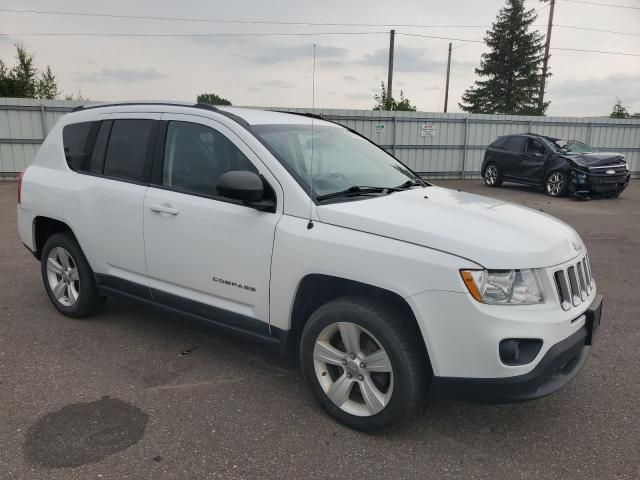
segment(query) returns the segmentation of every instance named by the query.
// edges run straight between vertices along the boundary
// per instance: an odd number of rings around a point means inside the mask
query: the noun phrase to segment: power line
[[[614,4],[596,2],[581,0],[562,0],[562,2],[567,2],[583,4],[602,6],[617,8],[621,8],[632,9],[640,10],[640,6],[633,6]]]
[[[553,26],[556,28],[563,28],[579,30],[598,32],[603,33],[616,34],[634,36],[640,36],[640,33],[636,33],[616,31],[589,27],[585,27],[573,26],[554,24]]]
[[[170,21],[239,24],[279,25],[302,26],[369,27],[395,27],[418,28],[489,28],[485,25],[439,25],[375,23],[335,23],[291,21],[249,20],[184,17],[133,15],[101,13],[76,12],[66,11],[13,9],[0,9],[0,12],[10,13],[31,14],[38,14],[95,17],[125,19]]]
[[[427,38],[436,39],[456,41],[480,43],[484,43],[484,41],[480,40],[460,38],[448,37],[431,35],[421,34],[407,33],[397,32],[398,35]]]
[[[90,37],[165,37],[170,38],[213,37],[234,37],[257,36],[261,37],[280,36],[297,36],[338,35],[373,35],[382,34],[387,35],[388,31],[369,31],[365,32],[287,32],[275,33],[271,32],[249,33],[169,33],[162,34],[156,33],[120,33],[112,32],[108,33],[92,32],[51,32],[29,33],[0,33],[0,37],[15,36],[28,36],[73,37],[85,36]],[[551,47],[551,50],[558,50],[590,53],[605,54],[640,57],[639,53],[593,50],[555,47]],[[471,43],[484,43],[483,40],[466,39],[419,34],[396,32],[397,35],[464,42]]]
[[[555,47],[551,47],[551,50],[570,51],[579,52],[583,52],[601,54],[609,54],[616,55],[629,56],[640,57],[640,53],[621,52],[593,50],[583,49],[567,48]]]
[[[100,37],[197,37],[221,37],[268,36],[297,36],[342,35],[358,35],[389,34],[385,31],[368,31],[364,32],[284,32],[276,33],[270,32],[248,33],[168,33],[164,34],[160,33],[123,33],[111,32],[107,33],[93,32],[61,32],[17,33],[0,33],[0,36],[45,36],[60,37],[69,36],[73,37],[77,36]]]
[[[123,19],[151,20],[164,21],[195,22],[231,24],[266,25],[312,26],[335,27],[394,27],[417,28],[490,28],[492,25],[456,25],[420,24],[376,23],[334,23],[291,21],[247,20],[186,17],[152,16],[99,13],[44,10],[9,9],[0,9],[0,12],[24,14],[39,14],[72,16],[95,17]],[[578,26],[554,25],[563,28],[593,31],[605,33],[640,36],[640,34]],[[548,8],[548,3],[536,10],[539,14],[544,8]],[[532,25],[536,27],[543,27],[547,25]]]

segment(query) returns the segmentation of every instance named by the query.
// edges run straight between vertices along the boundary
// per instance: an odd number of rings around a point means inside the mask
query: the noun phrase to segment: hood
[[[322,222],[396,239],[435,249],[468,259],[490,269],[536,268],[557,265],[573,258],[585,248],[577,233],[568,225],[544,213],[494,199],[434,186],[416,188],[383,196],[318,206],[318,216]]]
[[[570,160],[579,166],[586,167],[590,167],[612,165],[623,165],[626,163],[622,154],[614,152],[595,152],[591,153],[587,153],[569,155],[563,154],[562,157]]]

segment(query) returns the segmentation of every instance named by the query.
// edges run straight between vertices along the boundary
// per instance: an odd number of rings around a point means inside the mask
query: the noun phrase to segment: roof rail
[[[112,107],[121,106],[149,106],[147,105],[156,106],[183,106],[181,107],[197,106],[183,103],[173,102],[156,102],[152,101],[148,102],[142,101],[125,101],[121,102],[101,103],[83,105],[73,108],[72,112],[87,110],[91,109]]]
[[[277,113],[282,113],[301,116],[327,121],[322,115],[323,114],[316,114],[305,112],[288,111],[284,110],[267,110],[269,111]]]

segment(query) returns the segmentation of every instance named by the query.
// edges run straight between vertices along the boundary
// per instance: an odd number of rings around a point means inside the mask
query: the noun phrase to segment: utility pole
[[[550,4],[549,17],[546,38],[543,65],[538,107],[541,115],[542,114],[544,102],[545,86],[547,71],[548,67],[549,53],[550,46],[554,12],[555,0],[550,0]]]
[[[388,72],[387,95],[387,99],[389,106],[391,106],[392,96],[393,67],[394,57],[394,45],[395,31],[393,28],[390,32],[389,58]]]
[[[447,63],[446,84],[445,90],[444,109],[444,113],[447,113],[448,101],[449,86],[450,76],[451,56],[452,50],[452,44],[450,41],[448,48],[448,59]]]

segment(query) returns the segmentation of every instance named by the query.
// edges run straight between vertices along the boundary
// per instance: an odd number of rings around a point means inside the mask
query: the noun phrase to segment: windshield
[[[592,147],[582,142],[576,141],[568,141],[564,148],[567,152],[572,153],[591,153],[594,151]]]
[[[416,175],[390,155],[365,139],[339,126],[318,125],[313,127],[313,139],[310,125],[260,125],[254,127],[253,131],[274,150],[289,170],[294,172],[305,188],[309,189],[311,176],[313,148],[313,185],[314,197],[340,192],[355,186],[384,187],[398,187],[409,181],[421,181]]]

